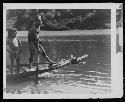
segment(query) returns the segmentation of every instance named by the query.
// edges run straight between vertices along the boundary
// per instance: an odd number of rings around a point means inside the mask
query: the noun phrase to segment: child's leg
[[[11,74],[13,74],[14,61],[14,55],[12,54],[10,54],[10,58],[11,66],[10,72],[11,70]]]

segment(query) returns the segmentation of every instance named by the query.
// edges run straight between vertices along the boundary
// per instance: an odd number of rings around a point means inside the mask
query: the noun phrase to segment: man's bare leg
[[[31,69],[33,61],[33,58],[30,57],[29,60],[29,69]]]
[[[34,55],[35,55],[35,51],[33,43],[30,43],[29,45],[30,49],[30,53],[29,64],[29,69],[31,69],[33,61]]]

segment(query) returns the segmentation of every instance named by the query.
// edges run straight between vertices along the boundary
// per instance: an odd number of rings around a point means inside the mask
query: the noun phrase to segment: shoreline
[[[44,37],[55,36],[81,36],[96,35],[110,35],[111,33],[111,29],[99,29],[95,30],[75,30],[61,31],[47,31],[41,30],[39,34],[40,37],[46,36]],[[17,37],[24,37],[24,38],[28,36],[28,31],[17,31],[18,35],[17,33]],[[6,36],[8,36],[8,32],[7,31]]]

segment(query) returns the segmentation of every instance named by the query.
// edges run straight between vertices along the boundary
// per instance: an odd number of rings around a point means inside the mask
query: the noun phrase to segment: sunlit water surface
[[[87,55],[88,53],[88,57],[83,60],[80,64],[76,65],[68,65],[60,69],[55,70],[50,72],[42,73],[44,74],[39,74],[39,84],[36,86],[34,86],[34,78],[30,77],[23,79],[15,81],[7,81],[7,85],[6,90],[7,93],[18,94],[25,94],[23,93],[32,94],[52,94],[50,93],[59,94],[68,94],[87,93],[91,93],[95,94],[102,93],[100,94],[110,93],[111,91],[111,64],[110,41],[106,39],[110,39],[110,37],[102,37],[92,38],[86,37],[74,39],[68,38],[70,39],[66,39],[67,37],[63,39],[55,38],[44,38],[40,40],[48,40],[48,42],[43,42],[42,44],[46,51],[46,52],[51,59],[55,61],[60,61],[60,60],[65,58],[66,59],[70,58],[71,53],[72,54],[77,57],[79,57],[86,53]],[[23,49],[22,55],[21,58],[21,63],[24,64],[28,63],[29,54],[28,43],[24,40],[26,39],[22,39]],[[42,56],[40,58],[40,62],[46,62],[46,61]],[[34,62],[37,62],[36,57]],[[81,63],[86,61],[86,64]],[[43,65],[41,65],[41,67],[46,67]],[[8,63],[10,63],[9,60]]]

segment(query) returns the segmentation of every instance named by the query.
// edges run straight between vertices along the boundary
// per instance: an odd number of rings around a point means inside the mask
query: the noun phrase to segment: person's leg
[[[12,54],[10,54],[10,60],[11,66],[10,71],[12,75],[13,73],[14,61],[14,55]]]
[[[21,55],[17,54],[16,59],[17,69],[17,73],[21,72],[20,71],[20,56]]]
[[[33,62],[33,58],[35,54],[34,44],[31,42],[29,42],[29,47],[30,53],[29,64],[29,68],[31,68]]]

